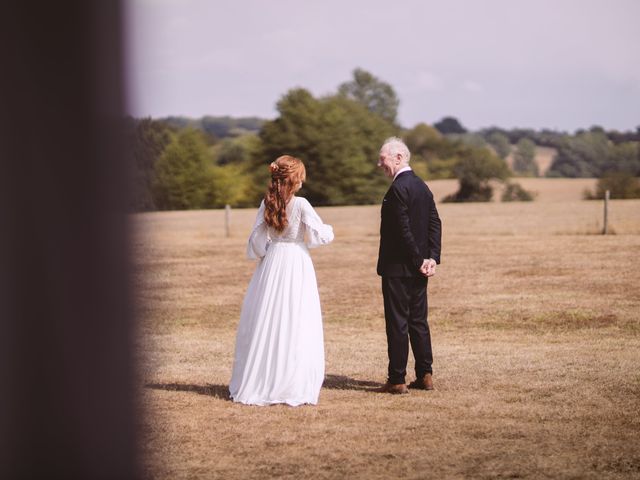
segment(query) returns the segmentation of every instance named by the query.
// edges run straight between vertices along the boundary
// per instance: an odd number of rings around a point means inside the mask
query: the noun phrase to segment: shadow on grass
[[[323,388],[342,390],[346,390],[369,391],[382,386],[382,383],[363,380],[357,380],[346,376],[327,374],[323,384]]]
[[[144,386],[149,389],[182,392],[190,392],[202,395],[210,396],[224,400],[231,401],[229,397],[229,389],[227,385],[219,385],[211,384],[199,385],[175,383],[149,383]]]
[[[187,392],[214,397],[222,400],[231,401],[229,397],[229,389],[227,385],[209,384],[199,385],[193,384],[171,383],[148,383],[144,386],[149,389],[179,392]],[[326,374],[322,388],[342,390],[350,390],[365,391],[370,390],[383,385],[377,382],[358,380],[346,376]]]

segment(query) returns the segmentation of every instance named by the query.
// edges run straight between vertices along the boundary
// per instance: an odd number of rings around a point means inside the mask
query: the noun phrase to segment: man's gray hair
[[[410,159],[410,152],[408,148],[402,139],[398,137],[393,136],[386,139],[383,144],[381,150],[385,147],[387,147],[391,156],[396,156],[399,152],[408,165]]]

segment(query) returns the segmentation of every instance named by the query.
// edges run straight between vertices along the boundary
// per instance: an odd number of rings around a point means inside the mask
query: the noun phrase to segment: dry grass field
[[[318,406],[249,407],[232,403],[226,398],[240,305],[255,264],[244,258],[245,243],[256,210],[233,210],[231,238],[225,238],[222,211],[149,213],[135,216],[135,253],[140,315],[139,333],[143,451],[147,476],[154,479],[371,478],[559,478],[616,479],[640,477],[640,200],[611,201],[611,224],[616,235],[596,235],[602,227],[602,203],[579,200],[586,181],[529,179],[526,187],[540,192],[535,203],[439,204],[444,230],[442,264],[429,285],[430,317],[434,351],[434,391],[395,396],[371,392],[385,380],[387,359],[380,282],[375,273],[380,209],[376,206],[319,208],[320,216],[335,227],[336,239],[332,245],[312,251],[323,306],[327,375]],[[438,199],[456,186],[444,180],[430,184]]]

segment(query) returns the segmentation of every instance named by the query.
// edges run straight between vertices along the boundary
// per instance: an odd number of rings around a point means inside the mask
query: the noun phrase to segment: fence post
[[[230,222],[231,208],[229,204],[225,204],[225,235],[226,237],[230,237]]]
[[[603,231],[603,235],[606,235],[608,232],[608,205],[610,197],[610,190],[606,190],[605,192],[604,201],[604,214]]]

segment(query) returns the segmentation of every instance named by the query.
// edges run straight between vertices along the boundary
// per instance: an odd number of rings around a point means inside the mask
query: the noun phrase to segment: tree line
[[[339,85],[335,93],[316,98],[306,89],[298,88],[287,91],[277,103],[278,116],[271,121],[257,118],[207,117],[193,119],[182,117],[127,119],[126,128],[133,171],[134,193],[131,208],[137,211],[183,209],[216,208],[227,204],[240,207],[258,205],[269,178],[267,164],[284,153],[297,156],[305,162],[309,177],[301,193],[316,205],[378,204],[389,183],[377,169],[376,162],[381,141],[392,135],[402,136],[412,153],[411,166],[425,179],[458,178],[459,190],[444,201],[489,201],[492,197],[494,180],[506,183],[502,201],[531,200],[533,196],[511,180],[511,176],[539,176],[534,159],[536,146],[551,146],[559,151],[547,175],[603,177],[614,174],[634,178],[640,174],[639,134],[608,132],[598,127],[570,135],[562,132],[490,128],[470,133],[455,117],[446,117],[432,126],[421,123],[410,129],[403,129],[397,122],[398,98],[392,86],[361,69],[356,69],[351,79]],[[510,169],[505,160],[510,154],[513,159]]]

